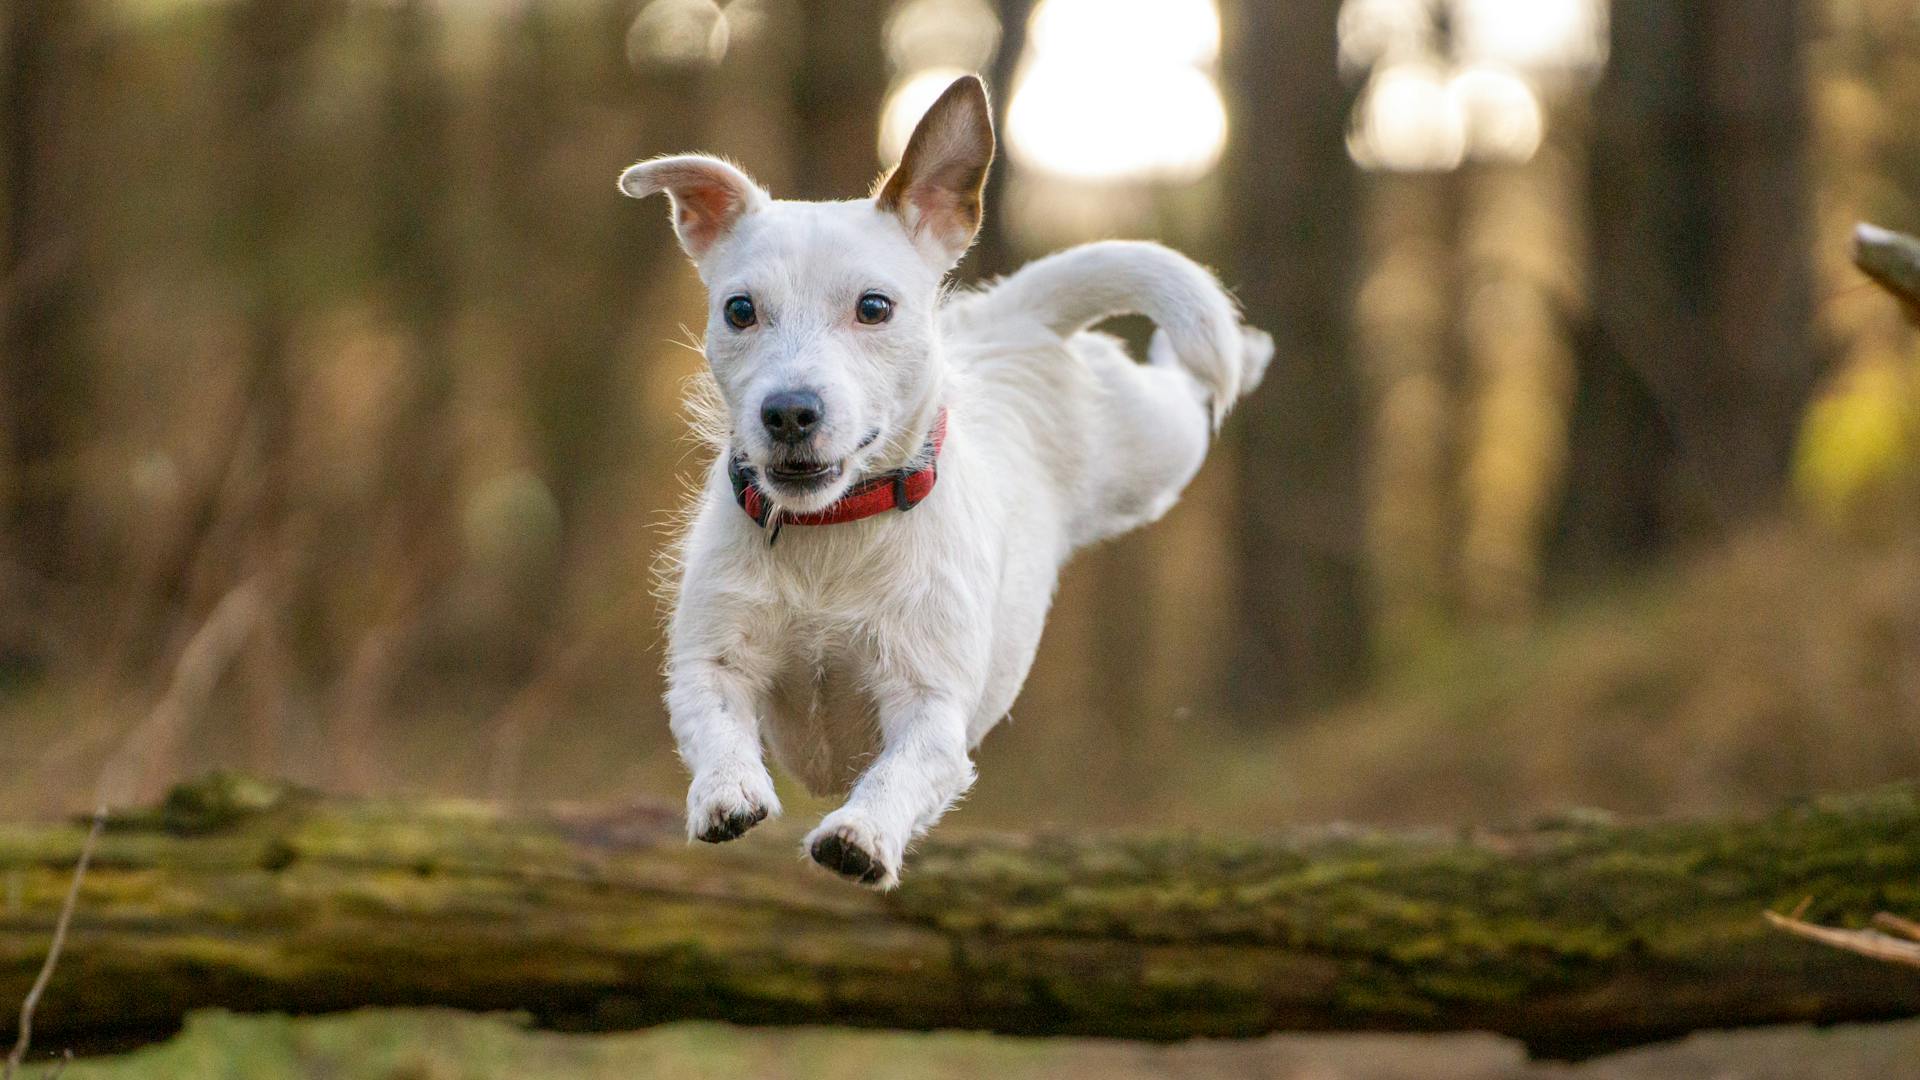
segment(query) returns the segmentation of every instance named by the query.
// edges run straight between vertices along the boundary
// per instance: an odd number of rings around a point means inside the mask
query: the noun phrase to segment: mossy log
[[[341,800],[239,777],[219,776],[177,789],[159,809],[112,818],[85,880],[72,934],[36,1022],[36,1046],[90,1048],[161,1036],[197,1007],[315,1012],[373,1005],[437,1005],[521,1012],[558,1029],[617,1030],[688,1018],[1171,1039],[1295,1030],[1490,1030],[1519,1038],[1542,1053],[1571,1057],[1710,1027],[1920,1015],[1920,977],[1766,929],[1760,912],[1810,902],[1809,918],[1855,924],[1879,910],[1920,911],[1920,786],[1803,802],[1760,820],[1622,824],[1586,815],[1501,831],[1402,834],[1340,828],[1256,838],[977,835],[949,826],[915,853],[899,891],[875,895],[830,877],[799,858],[797,824],[770,824],[726,847],[688,846],[675,813],[508,812],[466,802]],[[0,825],[0,1001],[19,1001],[40,963],[85,830],[83,825]]]

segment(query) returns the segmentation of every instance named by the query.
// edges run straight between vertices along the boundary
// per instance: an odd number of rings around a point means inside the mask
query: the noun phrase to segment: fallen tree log
[[[1324,830],[1261,838],[970,835],[951,827],[912,857],[902,889],[878,896],[837,881],[799,858],[797,825],[771,824],[724,848],[686,845],[676,813],[505,812],[466,802],[340,800],[241,777],[217,776],[176,789],[159,809],[112,818],[84,881],[71,935],[35,1023],[37,1046],[86,1048],[159,1037],[196,1007],[317,1012],[377,1004],[520,1011],[559,1029],[618,1030],[686,1018],[1173,1039],[1300,1030],[1491,1030],[1521,1039],[1540,1054],[1578,1056],[1711,1027],[1920,1015],[1920,981],[1910,969],[1882,965],[1765,929],[1762,910],[1800,906],[1826,923],[1859,923],[1878,910],[1920,911],[1920,786],[1803,802],[1760,820],[1626,824],[1579,816],[1518,829],[1454,834]],[[0,1002],[19,1001],[39,965],[85,831],[83,825],[0,825]]]

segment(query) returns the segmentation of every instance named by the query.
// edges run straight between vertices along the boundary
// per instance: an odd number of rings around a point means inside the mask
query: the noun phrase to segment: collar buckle
[[[903,469],[893,472],[893,490],[895,509],[903,513],[912,510],[918,501],[913,498],[910,492],[910,481],[915,472]]]
[[[761,529],[766,527],[771,508],[757,484],[757,476],[742,454],[730,454],[726,468],[736,502]]]

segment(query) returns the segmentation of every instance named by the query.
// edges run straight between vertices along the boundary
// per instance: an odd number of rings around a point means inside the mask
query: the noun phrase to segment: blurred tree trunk
[[[487,489],[521,468],[531,473],[523,487],[528,500],[550,497],[563,538],[568,525],[564,506],[577,495],[566,467],[579,440],[596,434],[605,399],[571,400],[580,291],[577,269],[581,251],[601,238],[597,230],[581,229],[577,213],[594,205],[554,196],[555,177],[549,165],[553,143],[567,127],[562,84],[567,68],[559,14],[551,4],[524,4],[501,17],[491,44],[494,59],[484,72],[481,132],[472,199],[484,208],[475,227],[474,297],[466,310],[488,336],[501,339],[496,349],[479,352],[467,377],[499,400],[499,414],[485,419],[481,445],[466,449],[468,477],[459,495],[471,508]],[[455,597],[469,608],[451,627],[460,654],[503,689],[526,679],[559,614],[550,566],[532,567],[494,553],[517,550],[509,543],[472,544],[464,542]]]
[[[248,330],[250,468],[256,471],[255,499],[250,515],[257,533],[279,532],[292,502],[287,472],[296,395],[286,349],[298,302],[293,292],[296,240],[307,188],[303,175],[301,97],[305,64],[331,14],[330,5],[294,0],[244,0],[232,10],[233,71],[226,120],[232,141],[233,236],[239,255],[241,300]]]
[[[371,17],[381,20],[381,105],[373,134],[373,168],[368,190],[374,278],[408,341],[407,371],[382,449],[381,474],[370,502],[348,511],[359,518],[330,522],[328,534],[352,538],[316,553],[332,583],[363,581],[363,588],[338,587],[332,600],[371,604],[344,656],[333,658],[340,669],[328,718],[328,742],[338,759],[330,776],[349,790],[368,790],[381,780],[375,741],[381,715],[402,672],[431,597],[443,594],[457,551],[457,466],[452,407],[455,384],[451,334],[462,264],[446,209],[453,201],[450,135],[452,105],[441,53],[438,11],[421,0],[401,0]]]
[[[575,583],[591,598],[620,567],[603,563],[619,506],[613,493],[632,467],[636,449],[656,451],[665,438],[649,436],[675,424],[672,407],[637,397],[633,335],[650,311],[662,312],[680,261],[662,204],[639,205],[618,196],[611,183],[620,168],[639,157],[703,149],[714,100],[703,61],[666,59],[626,45],[630,6],[602,4],[587,17],[584,48],[579,19],[551,5],[530,4],[513,15],[499,36],[500,59],[488,73],[485,161],[481,169],[487,233],[481,242],[498,247],[476,284],[482,310],[499,312],[498,331],[508,340],[506,369],[496,376],[516,406],[511,421],[527,444],[522,454],[481,455],[474,480],[485,488],[509,480],[505,470],[529,468],[539,491],[522,488],[533,500],[550,496],[560,533],[539,557],[508,566],[470,558],[461,569],[465,592],[476,598],[462,622],[461,654],[485,656],[498,690],[544,676],[579,644],[568,637],[568,619],[580,618],[563,590]],[[680,315],[668,314],[645,326],[663,338]],[[533,529],[533,519],[519,514],[504,527]],[[576,133],[585,125],[594,135],[584,149]]]
[[[794,197],[804,199],[846,199],[867,195],[881,167],[877,157],[878,123],[889,83],[881,33],[892,5],[888,0],[799,0],[799,58],[792,81],[797,127]]]
[[[253,757],[276,759],[299,707],[301,673],[313,669],[311,628],[325,588],[316,559],[315,510],[295,490],[295,419],[300,397],[289,345],[301,300],[297,293],[300,235],[309,194],[302,91],[307,84],[309,58],[340,11],[336,0],[244,0],[230,11],[231,89],[223,117],[230,155],[233,247],[238,293],[246,334],[244,416],[229,434],[228,470],[244,478],[232,505],[225,504],[234,489],[214,488],[201,520],[204,530],[184,536],[176,598],[167,613],[197,615],[242,578],[257,580],[264,602],[246,657],[248,744]],[[162,763],[159,775],[178,775],[175,767]]]
[[[1804,44],[1807,12],[1797,0],[1708,0],[1680,5],[1656,0],[1620,0],[1613,6],[1611,62],[1596,98],[1590,210],[1595,324],[1579,360],[1567,489],[1558,542],[1562,567],[1580,568],[1641,559],[1689,532],[1735,526],[1777,507],[1799,418],[1818,374],[1810,333],[1811,284]]]
[[[1233,124],[1226,163],[1228,271],[1252,322],[1273,334],[1277,352],[1263,388],[1241,404],[1232,435],[1239,496],[1237,593],[1240,658],[1233,676],[1238,707],[1247,715],[1343,687],[1367,666],[1369,642],[1363,567],[1365,504],[1362,463],[1365,432],[1359,377],[1349,353],[1360,228],[1355,175],[1344,142],[1351,94],[1339,77],[1336,62],[1339,0],[1262,3],[1226,3],[1226,89],[1231,96]]]
[[[1006,123],[1021,59],[1027,45],[1027,24],[1032,14],[1033,0],[1001,0],[998,10],[1002,34],[987,76],[998,144],[995,162],[988,178],[984,198],[985,224],[980,239],[963,270],[969,279],[977,281],[1006,275],[1018,267],[1019,253],[1011,235],[1011,216],[1008,204],[1012,169],[1006,135]]]
[[[672,408],[649,409],[623,395],[622,373],[631,366],[630,341],[650,290],[668,277],[656,271],[681,258],[660,205],[638,206],[616,194],[600,196],[588,207],[566,207],[565,214],[589,227],[572,226],[583,272],[582,289],[591,298],[583,317],[579,305],[554,304],[553,311],[574,323],[572,333],[554,326],[550,335],[573,354],[541,384],[550,388],[549,415],[557,490],[563,511],[575,520],[601,490],[596,485],[621,466],[626,445],[644,443],[648,425],[678,431]],[[601,40],[616,46],[597,59],[606,78],[579,89],[583,96],[602,84],[615,88],[605,106],[621,118],[614,126],[624,153],[636,155],[688,151],[705,145],[712,98],[710,68],[703,64],[633,61],[618,45],[623,7],[615,3],[608,11],[615,20]],[[610,178],[594,174],[584,188],[603,194]]]
[[[71,578],[79,556],[68,534],[76,460],[72,426],[84,417],[86,378],[76,342],[82,283],[77,268],[81,245],[80,196],[74,138],[86,129],[77,111],[86,7],[81,0],[15,0],[0,15],[4,52],[0,65],[0,155],[4,155],[4,215],[0,217],[0,441],[0,565],[41,581]]]
[[[234,303],[244,329],[244,390],[233,422],[207,436],[215,447],[205,488],[189,494],[175,524],[156,540],[144,587],[133,592],[117,648],[120,668],[137,671],[166,651],[171,636],[227,592],[241,575],[266,574],[265,591],[282,598],[296,539],[291,530],[288,463],[295,405],[286,351],[295,304],[296,254],[292,250],[310,183],[301,166],[305,163],[299,95],[311,50],[338,10],[333,0],[245,0],[226,10],[222,60],[226,93],[218,117],[226,209],[217,241],[233,276]]]
[[[375,136],[376,167],[372,181],[375,272],[414,345],[412,376],[392,434],[384,490],[393,493],[393,506],[408,518],[413,547],[420,547],[447,525],[438,519],[446,514],[452,468],[448,411],[454,386],[449,332],[459,284],[459,253],[446,209],[451,197],[449,131],[452,107],[440,53],[437,11],[421,0],[399,0],[388,13],[382,113]]]
[[[1467,317],[1476,283],[1474,202],[1483,167],[1465,160],[1456,167],[1428,179],[1436,189],[1443,240],[1441,281],[1444,322],[1437,375],[1444,415],[1437,452],[1440,515],[1435,523],[1444,579],[1435,583],[1447,623],[1471,622],[1475,607],[1467,575],[1466,539],[1472,527],[1469,466],[1476,436],[1474,421],[1478,389]]]

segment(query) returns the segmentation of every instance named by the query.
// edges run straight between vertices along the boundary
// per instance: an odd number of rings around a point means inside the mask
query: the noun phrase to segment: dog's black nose
[[[824,406],[819,394],[809,391],[782,391],[770,395],[762,402],[761,419],[769,435],[774,441],[789,444],[798,444],[810,438],[819,427],[824,411]]]

